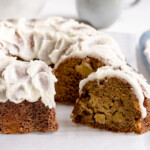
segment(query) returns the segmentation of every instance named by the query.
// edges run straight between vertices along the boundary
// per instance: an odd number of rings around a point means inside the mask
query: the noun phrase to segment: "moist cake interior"
[[[75,103],[79,95],[79,83],[82,79],[87,77],[90,73],[95,72],[99,67],[104,66],[104,63],[103,63],[98,59],[90,57],[85,58],[85,59],[74,57],[73,58],[69,58],[62,62],[57,68],[58,69],[54,69],[54,73],[56,77],[58,80],[59,81],[55,83],[56,93],[55,98],[56,102],[59,102],[68,104]]]
[[[28,133],[34,131],[40,131],[44,132],[51,131],[57,131],[58,127],[57,121],[56,118],[56,113],[55,108],[49,109],[49,107],[46,107],[41,100],[32,103],[27,101],[24,101],[18,104],[11,102],[9,100],[5,103],[0,103],[0,131],[3,133]]]
[[[141,118],[141,114],[139,106],[138,100],[132,90],[132,88],[128,83],[123,80],[113,77],[109,78],[105,78],[104,80],[96,80],[88,82],[83,88],[82,93],[77,102],[75,105],[73,112],[71,116],[73,120],[73,122],[90,126],[96,128],[104,129],[109,130],[116,132],[129,132],[138,131],[139,126],[140,128],[139,119]]]

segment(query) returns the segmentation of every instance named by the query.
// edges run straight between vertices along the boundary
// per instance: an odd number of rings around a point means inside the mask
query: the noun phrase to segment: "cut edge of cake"
[[[73,122],[80,124],[86,125],[97,128],[104,129],[116,132],[134,132],[140,134],[146,132],[150,130],[150,94],[149,96],[150,87],[144,78],[130,67],[126,65],[125,66],[115,67],[117,68],[107,66],[99,68],[96,72],[91,74],[85,79],[80,82],[80,93],[73,110],[71,117]],[[128,124],[130,122],[131,120],[131,124]]]

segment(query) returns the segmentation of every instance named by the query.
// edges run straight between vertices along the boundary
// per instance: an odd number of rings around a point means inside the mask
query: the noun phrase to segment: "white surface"
[[[75,124],[71,122],[70,116],[73,106],[67,106],[58,104],[57,107],[57,112],[58,122],[60,127],[58,132],[52,133],[50,132],[45,134],[41,133],[33,133],[22,135],[8,135],[0,134],[0,150],[51,150],[49,149],[56,150],[78,150],[82,149],[91,150],[108,150],[106,149],[115,150],[149,150],[150,146],[150,132],[142,135],[130,134],[117,134],[105,131],[101,131],[96,129],[92,129],[84,126],[75,125]],[[149,75],[143,64],[139,55],[139,49],[136,54],[136,49],[135,49],[137,42],[137,35],[139,36],[142,32],[150,28],[150,23],[149,18],[150,10],[149,8],[150,4],[150,0],[142,0],[139,4],[132,9],[128,10],[125,10],[119,20],[107,30],[117,41],[121,47],[122,51],[126,55],[128,63],[136,69],[139,69],[147,78]],[[74,0],[47,0],[47,2],[41,13],[37,16],[61,15],[64,16],[78,16],[75,9]],[[118,34],[118,32],[124,32],[125,34]],[[112,34],[112,31],[117,32]],[[126,34],[131,32],[133,34]]]

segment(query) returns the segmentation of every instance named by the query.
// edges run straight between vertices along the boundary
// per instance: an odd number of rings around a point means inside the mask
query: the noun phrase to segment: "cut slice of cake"
[[[1,70],[0,75],[0,131],[4,133],[27,133],[33,131],[40,131],[44,132],[49,131],[56,131],[58,128],[57,120],[56,119],[55,104],[54,100],[55,90],[54,85],[57,80],[53,74],[52,75],[51,69],[44,62],[40,61],[32,61],[28,62],[18,61],[13,57],[7,56],[0,51],[0,63],[1,61],[0,70]]]
[[[96,72],[91,74],[85,79],[80,82],[80,95],[76,103],[71,116],[72,120],[76,123],[85,125],[96,128],[109,130],[116,132],[134,132],[139,134],[150,130],[150,93],[149,95],[150,88],[145,79],[131,68],[127,65],[123,65],[118,68],[108,67],[110,66],[99,68]]]
[[[58,80],[56,84],[56,94],[55,98],[57,102],[66,103],[75,103],[79,95],[78,90],[79,92],[79,82],[93,72],[94,72],[99,68],[103,66],[115,66],[127,64],[126,63],[123,55],[118,52],[118,48],[113,40],[106,35],[97,33],[97,35],[94,35],[90,37],[83,38],[83,39],[82,43],[81,41],[79,42],[77,47],[71,47],[71,51],[68,55],[66,54],[62,55],[62,56],[56,64],[53,70],[55,75]],[[50,56],[52,56],[55,51],[56,50],[54,50]]]

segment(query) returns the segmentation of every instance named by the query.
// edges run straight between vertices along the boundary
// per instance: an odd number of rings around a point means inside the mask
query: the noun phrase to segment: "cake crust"
[[[147,114],[146,118],[144,118],[142,119],[140,125],[141,123],[140,127],[141,125],[141,130],[140,130],[136,133],[140,134],[144,133],[148,131],[150,131],[150,99],[145,98],[144,103],[145,109],[146,107]]]
[[[0,131],[3,133],[8,133],[6,134],[15,133],[28,133],[34,131],[39,131],[43,132],[52,131],[57,131],[58,127],[58,124],[56,118],[56,113],[55,108],[50,109],[50,108],[45,106],[42,102],[40,98],[37,102],[33,102],[33,103],[26,101],[26,100],[18,104],[12,102],[8,100],[6,103],[0,103]]]

